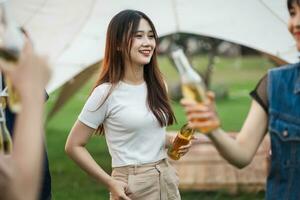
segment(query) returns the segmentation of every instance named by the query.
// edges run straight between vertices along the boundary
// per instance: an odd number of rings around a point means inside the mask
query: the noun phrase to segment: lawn
[[[64,145],[68,134],[80,111],[88,95],[93,79],[77,93],[72,98],[53,118],[47,120],[46,131],[48,154],[49,154],[53,193],[54,200],[97,200],[108,199],[108,192],[102,185],[92,180],[64,154]],[[221,85],[227,87],[230,95],[227,99],[217,100],[217,106],[218,112],[222,121],[222,125],[225,130],[232,131],[238,131],[242,125],[244,119],[247,114],[251,100],[248,94],[250,90],[254,88],[257,82],[272,64],[265,58],[259,57],[245,57],[236,59],[226,58],[218,58],[216,64],[213,77],[213,84],[216,88]],[[263,199],[264,193],[254,194],[246,194],[230,195],[225,192],[220,191],[207,193],[207,192],[192,191],[190,192],[182,192],[182,200],[225,200],[229,199],[238,200]],[[89,150],[95,159],[108,173],[111,171],[110,164],[110,157],[103,137],[93,136],[88,145]],[[171,67],[167,58],[161,57],[159,61],[163,74],[165,74],[167,81],[171,84],[175,83],[178,79],[177,72]],[[172,105],[175,111],[178,123],[168,128],[170,130],[177,130],[186,120],[181,107],[175,100]],[[206,57],[194,58],[193,64],[201,70],[205,64]],[[50,99],[47,103],[47,110],[49,111],[55,100],[59,92],[57,91],[50,95]]]

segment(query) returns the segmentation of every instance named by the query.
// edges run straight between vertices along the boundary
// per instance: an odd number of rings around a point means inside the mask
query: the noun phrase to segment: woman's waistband
[[[150,171],[154,169],[159,170],[165,168],[169,166],[168,160],[166,158],[152,163],[149,163],[137,165],[130,165],[126,166],[118,167],[113,168],[113,170],[115,170],[124,174],[137,174],[144,173]]]

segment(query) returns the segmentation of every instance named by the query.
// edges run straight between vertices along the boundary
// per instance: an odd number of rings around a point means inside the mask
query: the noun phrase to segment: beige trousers
[[[113,178],[128,184],[128,188],[131,193],[128,197],[132,200],[181,200],[180,194],[178,189],[179,181],[177,174],[175,170],[169,163],[165,158],[163,160],[153,163],[135,166],[131,166],[119,167],[113,168],[112,175]]]

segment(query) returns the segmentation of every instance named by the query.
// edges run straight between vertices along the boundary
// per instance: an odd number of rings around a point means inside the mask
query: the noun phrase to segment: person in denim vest
[[[300,63],[296,63],[269,70],[269,72],[260,81],[254,91],[250,93],[253,99],[248,115],[240,132],[235,139],[232,138],[222,130],[218,128],[207,134],[223,157],[238,168],[242,168],[248,165],[252,160],[258,148],[267,132],[269,132],[271,139],[271,165],[269,174],[267,180],[266,199],[271,200],[300,200],[300,194],[299,186],[300,182]],[[221,123],[215,109],[213,93],[207,93],[211,100],[206,104],[198,104],[192,101],[183,99],[181,102],[185,109],[189,122],[189,126],[193,128],[201,128],[210,127],[210,123]],[[300,0],[288,0],[287,3],[290,16],[288,26],[288,28],[296,41],[297,49],[300,50]]]

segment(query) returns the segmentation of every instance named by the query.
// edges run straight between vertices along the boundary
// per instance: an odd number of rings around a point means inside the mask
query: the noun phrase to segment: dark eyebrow
[[[288,5],[288,11],[295,10],[296,8],[295,7],[300,5],[300,2],[299,4],[297,0],[296,2],[294,2]]]
[[[291,13],[291,12],[296,10],[295,9],[292,5],[292,7],[288,8],[288,12]]]
[[[144,33],[146,31],[138,30],[136,31],[134,32],[136,33]],[[153,33],[153,31],[151,30],[147,33]]]

